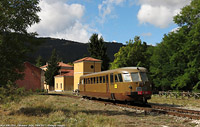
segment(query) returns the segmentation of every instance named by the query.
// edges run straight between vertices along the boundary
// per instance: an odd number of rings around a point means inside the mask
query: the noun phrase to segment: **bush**
[[[35,92],[38,93],[44,93],[46,91],[43,89],[36,89]]]
[[[0,102],[2,103],[6,103],[12,101],[19,101],[21,97],[26,96],[30,94],[31,93],[24,90],[26,89],[22,88],[18,88],[16,84],[9,81],[8,81],[7,85],[3,87],[0,87]]]

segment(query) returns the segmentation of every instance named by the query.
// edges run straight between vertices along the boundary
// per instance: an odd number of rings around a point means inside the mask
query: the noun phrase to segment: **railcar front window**
[[[131,75],[132,81],[135,82],[141,81],[140,76],[139,78],[139,73],[137,72],[132,72]]]
[[[124,73],[122,74],[124,81],[125,82],[131,82],[131,77],[129,73]]]
[[[141,74],[140,72],[141,78],[143,82],[148,81],[148,78],[145,72],[141,72]]]

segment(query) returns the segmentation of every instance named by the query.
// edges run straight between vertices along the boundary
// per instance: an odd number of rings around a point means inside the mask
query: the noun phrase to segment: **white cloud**
[[[106,18],[106,16],[111,14],[114,8],[114,6],[119,5],[120,5],[127,0],[105,0],[100,4],[98,5],[100,20],[99,18],[100,23],[104,23]]]
[[[88,42],[89,38],[91,35],[90,33],[97,31],[93,29],[91,29],[88,25],[84,25],[77,21],[75,24],[67,29],[63,30],[65,31],[55,33],[50,35],[52,37],[57,38],[61,38],[73,40],[81,42],[86,43]]]
[[[138,0],[138,2],[141,6],[141,7],[138,13],[137,17],[140,23],[141,24],[145,24],[147,23],[152,24],[157,27],[164,28],[168,27],[172,22],[173,20],[173,16],[174,16],[180,12],[181,8],[189,4],[190,2],[190,0]]]
[[[142,33],[141,36],[146,37],[152,36],[152,33],[148,32],[149,33]]]
[[[68,0],[41,0],[39,4],[42,10],[38,14],[41,19],[40,23],[38,24],[33,25],[29,30],[30,31],[36,31],[39,35],[40,36],[56,37],[66,39],[82,42],[88,42],[88,41],[90,34],[94,31],[89,26],[81,23],[81,21],[84,15],[85,9],[84,5],[78,4],[70,4],[70,5],[65,2]]]

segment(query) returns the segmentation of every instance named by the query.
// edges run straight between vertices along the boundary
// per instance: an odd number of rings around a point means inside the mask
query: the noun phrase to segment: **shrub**
[[[18,88],[16,84],[10,81],[7,81],[9,82],[5,85],[7,86],[1,87],[0,88],[0,102],[2,103],[6,103],[12,101],[18,101],[22,98],[20,97],[26,96],[30,94],[31,93],[24,90],[26,89],[22,88]]]

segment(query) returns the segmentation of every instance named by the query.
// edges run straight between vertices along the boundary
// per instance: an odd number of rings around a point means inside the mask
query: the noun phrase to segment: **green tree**
[[[39,55],[37,59],[36,60],[36,67],[41,67],[43,64],[43,60],[41,56]]]
[[[174,17],[174,22],[180,27],[175,31],[170,33],[164,36],[163,41],[157,47],[154,52],[154,54],[151,60],[152,62],[151,71],[153,75],[155,85],[160,87],[167,86],[171,89],[186,90],[198,89],[200,86],[200,63],[199,65],[200,57],[200,30],[199,32],[200,26],[200,0],[192,0],[190,5],[184,7],[178,15]]]
[[[22,78],[23,66],[23,62],[25,61],[26,55],[26,54],[29,50],[30,45],[32,40],[34,40],[35,33],[29,33],[27,32],[27,28],[34,24],[39,22],[39,18],[37,14],[40,10],[38,6],[38,4],[39,0],[22,0],[1,0],[0,3],[0,60],[0,73],[1,71],[0,78],[0,86],[5,86],[8,81],[14,82],[19,79]]]
[[[47,69],[44,75],[45,75],[45,80],[48,85],[53,86],[54,86],[54,76],[59,74],[59,72],[58,72],[60,68],[58,65],[58,63],[60,60],[57,54],[55,48],[52,52],[52,54],[48,62],[48,64]]]
[[[103,37],[100,37],[100,39],[98,38],[98,34],[94,34],[90,37],[89,42],[88,52],[90,53],[91,57],[96,58],[102,60],[102,70],[107,70],[109,67],[109,61],[110,61],[107,55],[107,49],[105,45],[105,43]]]
[[[120,67],[137,66],[142,66],[147,68],[148,70],[149,66],[149,62],[152,52],[153,51],[147,48],[151,46],[147,46],[146,42],[142,42],[139,36],[135,36],[134,41],[133,43],[133,40],[129,40],[129,42],[126,42],[126,46],[121,47],[119,51],[119,52],[114,55],[115,57],[114,61],[111,64],[111,69],[120,68]]]

